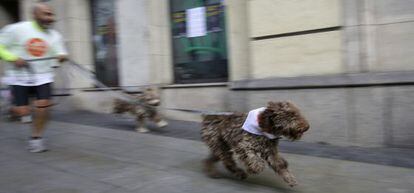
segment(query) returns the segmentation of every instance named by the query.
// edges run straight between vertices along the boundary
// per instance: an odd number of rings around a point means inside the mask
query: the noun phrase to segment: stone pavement
[[[322,142],[318,143],[309,143],[301,141],[296,141],[293,143],[282,140],[280,143],[280,148],[282,152],[314,156],[337,159],[370,163],[385,165],[405,167],[414,168],[414,152],[412,149],[396,148],[375,148],[353,147],[346,147],[336,146]],[[130,116],[121,116],[112,114],[96,113],[85,111],[79,111],[57,110],[55,108],[52,118],[57,121],[87,125],[134,132],[135,124],[134,118]],[[168,127],[159,129],[150,124],[151,130],[150,134],[186,139],[201,141],[200,133],[201,125],[199,122],[180,121],[176,120],[170,120]],[[312,132],[312,129],[308,132]]]
[[[283,153],[284,157],[289,161],[291,169],[298,179],[300,185],[292,189],[286,185],[268,169],[264,173],[250,177],[244,181],[237,180],[221,168],[225,178],[219,179],[210,179],[204,176],[201,170],[201,161],[207,154],[207,149],[200,141],[150,134],[142,134],[125,130],[107,128],[90,124],[81,124],[77,122],[59,121],[55,119],[50,124],[46,136],[51,151],[39,154],[28,153],[25,149],[26,142],[29,131],[28,126],[18,123],[0,122],[0,193],[130,193],[134,192],[151,193],[162,193],[187,192],[202,193],[267,192],[329,192],[333,193],[370,192],[394,193],[414,192],[414,169],[407,167],[398,167],[381,164],[375,164],[334,159],[305,155]]]

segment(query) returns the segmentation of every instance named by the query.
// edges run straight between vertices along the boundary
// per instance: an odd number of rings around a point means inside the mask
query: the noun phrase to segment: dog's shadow
[[[297,188],[293,187],[294,188],[290,187],[285,183],[283,181],[280,177],[274,175],[270,170],[266,169],[263,173],[255,175],[249,175],[248,179],[242,180],[241,180],[237,178],[232,174],[226,170],[222,164],[218,164],[217,166],[220,176],[221,177],[216,179],[218,180],[223,179],[229,180],[243,186],[249,187],[254,186],[265,187],[277,190],[277,192],[284,192],[288,193],[301,192]]]
[[[216,165],[218,171],[220,176],[217,178],[211,178],[205,175],[203,171],[203,163],[202,165],[203,160],[194,159],[190,160],[175,166],[175,167],[188,170],[199,173],[204,176],[204,177],[214,181],[226,181],[232,184],[236,184],[243,189],[247,190],[252,188],[256,188],[255,190],[259,189],[264,187],[265,188],[273,190],[277,192],[294,193],[298,192],[302,192],[298,188],[294,187],[289,187],[280,177],[276,176],[270,169],[266,169],[263,173],[256,175],[250,175],[246,180],[241,180],[236,177],[232,174],[220,163]],[[222,184],[222,182],[219,183]]]
[[[113,128],[114,128],[127,131],[131,131],[136,132],[136,121],[134,117],[129,115],[113,115],[116,117],[115,121],[112,121],[110,127]],[[150,130],[149,133],[158,134],[165,134],[166,132],[166,128],[169,126],[161,127],[161,128],[156,125],[157,124],[151,121],[146,121],[148,122],[145,122],[144,126]]]

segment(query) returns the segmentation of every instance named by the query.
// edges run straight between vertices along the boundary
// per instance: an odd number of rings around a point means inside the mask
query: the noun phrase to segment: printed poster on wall
[[[206,23],[206,8],[204,7],[198,7],[196,8],[188,9],[186,10],[187,30],[187,37],[197,37],[204,36],[207,34]]]

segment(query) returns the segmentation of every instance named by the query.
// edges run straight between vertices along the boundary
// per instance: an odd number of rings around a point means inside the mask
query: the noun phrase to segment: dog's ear
[[[272,102],[269,102],[267,108],[270,109],[275,110],[273,111],[289,112],[294,111],[296,109],[293,104],[289,101],[274,102],[270,101]]]
[[[281,102],[277,102],[269,101],[267,107],[269,109],[277,109],[281,106],[280,105],[279,103]]]
[[[263,112],[259,114],[258,119],[259,126],[262,130],[263,132],[272,133],[273,127],[274,129],[275,124],[273,120],[274,112],[274,110],[269,108],[266,108]]]
[[[268,105],[267,108],[270,109],[275,110],[273,111],[278,111],[286,109],[289,105],[289,103],[284,101],[280,102],[276,102],[271,101],[267,103],[269,104]]]

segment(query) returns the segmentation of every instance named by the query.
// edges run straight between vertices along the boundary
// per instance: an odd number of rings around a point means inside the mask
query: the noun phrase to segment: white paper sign
[[[207,32],[206,27],[206,11],[205,7],[200,7],[196,8],[188,9],[186,11],[186,18],[187,22],[186,25],[187,33],[187,37],[194,37],[205,36]]]

